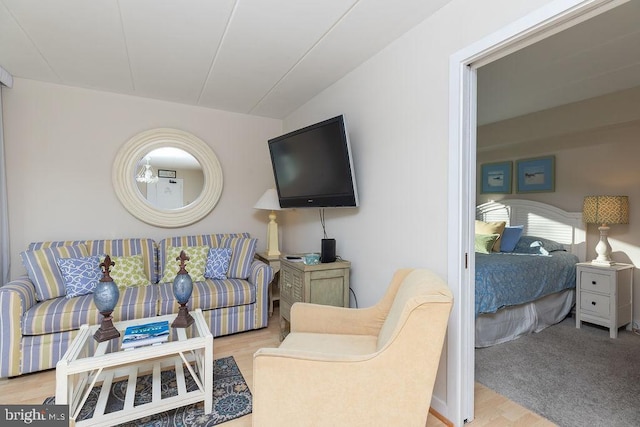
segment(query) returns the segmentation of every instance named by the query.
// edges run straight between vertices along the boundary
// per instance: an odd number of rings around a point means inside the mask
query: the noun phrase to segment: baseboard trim
[[[436,417],[448,427],[454,427],[454,423],[449,420],[437,411],[431,407],[429,409],[429,413]]]

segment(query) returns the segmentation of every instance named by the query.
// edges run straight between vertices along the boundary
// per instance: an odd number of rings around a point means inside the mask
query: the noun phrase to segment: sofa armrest
[[[254,329],[266,327],[268,323],[268,316],[269,304],[268,293],[269,285],[273,278],[273,269],[267,264],[259,260],[254,260],[251,265],[249,278],[248,279],[249,283],[255,286],[256,290],[256,308]]]
[[[14,280],[0,287],[0,377],[3,378],[20,374],[20,349],[22,320],[24,313],[36,303],[35,287],[27,276],[24,276]]]
[[[367,335],[377,336],[383,323],[386,318],[386,314],[377,306],[361,309],[348,308],[297,302],[291,307],[291,323],[290,321],[291,332],[302,332],[336,334]]]

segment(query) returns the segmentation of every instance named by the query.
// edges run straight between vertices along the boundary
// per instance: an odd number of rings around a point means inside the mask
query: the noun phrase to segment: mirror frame
[[[126,142],[117,153],[112,170],[112,181],[117,197],[125,208],[134,216],[142,221],[151,225],[168,228],[175,228],[192,224],[200,220],[210,213],[217,203],[221,195],[223,186],[223,176],[221,167],[217,157],[211,148],[203,141],[194,135],[181,130],[166,128],[158,128],[139,133]],[[135,182],[135,176],[140,159],[144,158],[149,152],[161,147],[172,147],[184,150],[196,158],[202,167],[204,178],[204,184],[201,194],[189,205],[176,209],[160,209],[150,204],[139,191]]]

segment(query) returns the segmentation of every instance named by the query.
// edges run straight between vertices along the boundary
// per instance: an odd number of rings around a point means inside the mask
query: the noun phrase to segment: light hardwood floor
[[[536,427],[555,426],[551,422],[481,385],[476,382],[475,387],[475,419],[469,426],[532,426]],[[219,358],[233,355],[247,383],[251,387],[253,379],[252,371],[253,353],[258,349],[264,347],[277,347],[279,344],[278,307],[269,321],[269,326],[264,329],[214,339],[214,357]],[[14,378],[0,380],[0,404],[41,404],[46,397],[54,395],[55,391],[55,369]],[[241,418],[224,423],[224,427],[251,427],[251,414]],[[429,415],[426,427],[438,427],[447,425],[432,415]]]

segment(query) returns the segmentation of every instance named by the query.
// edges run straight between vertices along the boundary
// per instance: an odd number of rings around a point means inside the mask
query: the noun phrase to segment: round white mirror
[[[140,159],[136,168],[137,172],[134,179],[141,194],[152,206],[162,209],[178,209],[189,205],[201,195],[204,184],[204,176],[201,165],[194,156],[183,150],[172,147],[163,147],[151,151],[144,157]]]
[[[208,214],[218,202],[222,191],[223,179],[221,167],[216,155],[207,144],[192,134],[180,130],[161,128],[143,132],[135,136],[125,143],[116,156],[113,167],[112,179],[116,195],[125,208],[137,218],[152,225],[163,227],[181,227],[197,222]]]

